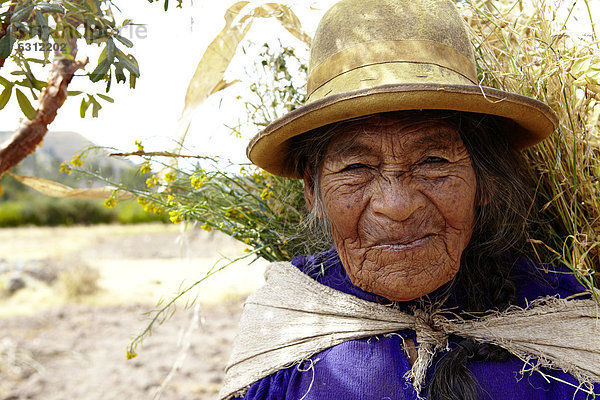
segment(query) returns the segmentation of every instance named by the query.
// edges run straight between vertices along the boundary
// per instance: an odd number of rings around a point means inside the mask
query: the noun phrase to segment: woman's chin
[[[453,279],[458,270],[458,266],[454,267],[451,263],[444,265],[437,265],[430,263],[425,259],[417,260],[407,263],[406,259],[401,262],[393,262],[383,263],[384,267],[374,270],[365,269],[365,264],[358,270],[347,270],[352,283],[362,289],[392,301],[404,302],[413,300],[428,295]]]

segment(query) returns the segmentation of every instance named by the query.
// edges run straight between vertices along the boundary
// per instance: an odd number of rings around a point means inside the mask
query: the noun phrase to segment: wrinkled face
[[[462,141],[456,128],[441,121],[399,121],[383,116],[376,116],[347,125],[330,143],[323,159],[320,172],[320,189],[326,215],[330,222],[335,244],[342,262],[353,284],[363,289],[396,301],[408,301],[430,293],[452,279],[458,271],[461,254],[469,242],[474,221],[476,178],[469,154]],[[314,200],[308,196],[309,205]]]

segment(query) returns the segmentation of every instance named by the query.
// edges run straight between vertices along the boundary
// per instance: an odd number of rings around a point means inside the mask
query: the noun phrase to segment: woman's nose
[[[382,215],[394,221],[402,221],[406,220],[416,211],[425,207],[427,199],[410,181],[410,178],[403,175],[399,177],[380,177],[372,184],[373,189],[371,194],[370,203],[373,213]]]

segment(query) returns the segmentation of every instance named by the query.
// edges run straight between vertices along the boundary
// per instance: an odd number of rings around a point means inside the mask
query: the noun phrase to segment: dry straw
[[[592,28],[587,37],[573,37],[566,31],[573,17],[571,7],[562,19],[556,16],[555,7],[536,0],[525,3],[521,1],[474,1],[464,11],[476,49],[479,76],[482,84],[496,87],[534,97],[549,104],[559,115],[560,129],[549,139],[528,151],[527,155],[536,171],[536,200],[542,211],[540,217],[542,231],[530,232],[530,242],[535,253],[552,253],[555,262],[561,262],[571,268],[582,283],[589,287],[594,286],[594,273],[600,269],[600,129],[600,49],[591,13],[587,14]],[[589,3],[585,0],[585,9],[589,12]]]

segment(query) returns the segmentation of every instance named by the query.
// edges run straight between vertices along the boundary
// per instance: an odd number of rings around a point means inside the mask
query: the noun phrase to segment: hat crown
[[[468,36],[462,19],[453,3],[446,0],[342,0],[335,4],[323,17],[316,31],[311,48],[309,67],[309,75],[340,53],[349,52],[355,47],[359,53],[371,43],[390,43],[415,42],[438,44],[461,55],[471,71],[475,71],[473,48]],[[384,56],[378,62],[376,53],[361,65],[391,62]],[[309,93],[324,82],[314,82],[312,89],[309,79]],[[405,60],[399,59],[398,62],[414,62],[414,60]],[[431,64],[438,64],[437,59],[431,59]]]

